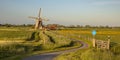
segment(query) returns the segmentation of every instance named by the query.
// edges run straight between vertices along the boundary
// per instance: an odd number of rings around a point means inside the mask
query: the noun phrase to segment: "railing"
[[[109,49],[110,47],[110,39],[108,39],[108,41],[99,40],[93,39],[93,47],[99,48],[102,49]]]

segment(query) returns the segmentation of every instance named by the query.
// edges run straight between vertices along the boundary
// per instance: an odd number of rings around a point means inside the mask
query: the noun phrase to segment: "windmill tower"
[[[36,20],[35,25],[35,30],[40,29],[44,28],[43,27],[43,22],[41,21],[45,20],[43,21],[48,21],[48,19],[45,19],[41,18],[41,7],[39,11],[38,17],[30,17],[32,16],[28,17]]]

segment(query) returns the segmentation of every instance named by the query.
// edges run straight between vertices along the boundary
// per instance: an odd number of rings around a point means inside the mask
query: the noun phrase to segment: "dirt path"
[[[68,50],[56,52],[47,53],[33,56],[28,57],[23,59],[24,60],[52,60],[57,56],[60,54],[65,53],[67,53],[79,50],[80,49],[89,47],[88,46],[88,44],[87,44],[82,41],[77,41],[79,42],[83,45],[82,46],[78,48]]]

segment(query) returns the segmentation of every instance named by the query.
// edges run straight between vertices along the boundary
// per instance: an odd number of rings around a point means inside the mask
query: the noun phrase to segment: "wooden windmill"
[[[39,11],[38,17],[30,17],[32,16],[28,17],[36,20],[35,26],[35,30],[40,29],[44,28],[43,27],[43,22],[41,21],[45,20],[43,21],[48,21],[48,19],[45,19],[41,18],[41,7]]]

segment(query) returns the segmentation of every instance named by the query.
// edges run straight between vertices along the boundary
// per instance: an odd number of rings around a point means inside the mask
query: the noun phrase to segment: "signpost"
[[[110,43],[110,36],[108,36],[108,41],[100,40],[96,40],[95,38],[96,32],[97,34],[96,30],[93,30],[92,32],[93,38],[93,42],[92,40],[93,44],[93,47],[96,47],[102,49],[109,49],[110,45],[109,47]]]
[[[92,31],[93,39],[93,47],[95,47],[95,40],[96,30],[94,30]]]
[[[97,35],[96,34],[96,30],[93,30],[92,33],[93,36]]]

